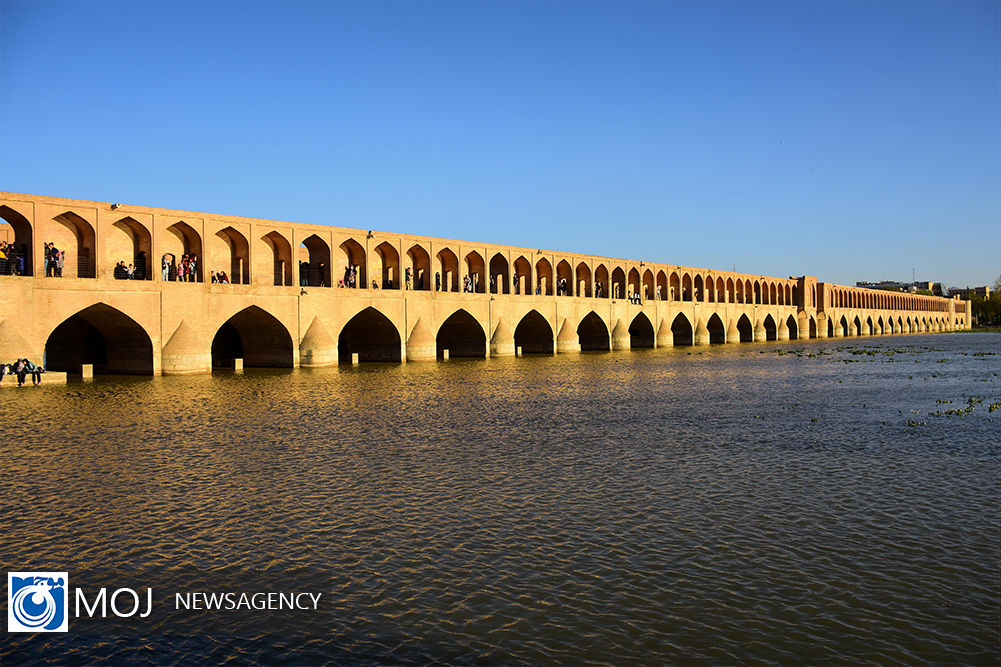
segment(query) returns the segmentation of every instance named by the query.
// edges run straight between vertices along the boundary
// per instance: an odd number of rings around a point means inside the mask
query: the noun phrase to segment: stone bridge
[[[448,239],[41,196],[0,192],[0,240],[9,239],[14,250],[0,265],[0,362],[22,357],[45,360],[46,368],[76,373],[87,363],[97,372],[154,375],[206,373],[217,367],[317,367],[365,361],[431,361],[444,358],[566,353],[684,345],[731,344],[813,338],[934,332],[970,328],[969,304],[958,300],[878,291],[821,283],[811,276],[783,278]],[[186,255],[197,259],[188,281],[177,280]],[[116,263],[133,264],[135,280],[118,279]],[[48,243],[62,251],[61,268],[48,261]],[[230,284],[211,283],[210,273],[226,272]]]

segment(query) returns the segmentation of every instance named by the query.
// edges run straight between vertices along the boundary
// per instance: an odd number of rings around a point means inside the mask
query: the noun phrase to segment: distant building
[[[964,288],[952,287],[949,289],[950,295],[966,300],[970,300],[974,296],[976,296],[986,300],[990,298],[990,286],[982,286],[980,287],[968,287]]]
[[[885,281],[875,282],[868,282],[858,281],[855,286],[870,289],[907,292],[914,293],[920,290],[926,290],[937,296],[947,296],[942,283],[926,282],[922,281],[912,282]]]

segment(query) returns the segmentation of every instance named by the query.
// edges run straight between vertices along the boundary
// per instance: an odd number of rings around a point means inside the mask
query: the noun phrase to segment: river
[[[153,588],[155,605],[149,618],[70,618],[67,634],[6,634],[0,652],[2,664],[258,662],[268,664],[517,664],[942,663],[997,664],[1001,650],[1001,335],[966,333],[803,341],[536,357],[215,374],[211,376],[101,379],[59,386],[2,390],[2,560],[5,571],[67,571],[71,588]],[[320,591],[324,597],[316,611],[177,611],[175,592],[188,591]]]

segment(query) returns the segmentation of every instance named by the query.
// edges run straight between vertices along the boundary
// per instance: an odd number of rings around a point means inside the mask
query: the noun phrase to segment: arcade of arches
[[[11,250],[0,262],[0,360],[24,357],[42,360],[49,369],[75,373],[88,366],[97,373],[153,375],[195,373],[238,367],[315,367],[362,362],[404,362],[450,358],[589,352],[673,346],[730,344],[832,337],[924,333],[970,328],[969,303],[950,299],[889,293],[823,283],[810,276],[777,278],[496,245],[330,227],[0,192],[0,237]],[[187,281],[177,281],[177,260],[185,255],[197,257],[197,268]],[[44,248],[49,241],[65,252],[60,276],[55,276]],[[141,268],[134,280],[120,280],[112,271],[119,261]],[[211,284],[208,275],[226,271],[230,284]]]

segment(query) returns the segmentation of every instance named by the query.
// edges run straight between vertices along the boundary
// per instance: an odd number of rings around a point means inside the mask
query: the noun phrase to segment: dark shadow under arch
[[[293,368],[293,344],[291,336],[285,326],[271,314],[256,306],[250,306],[235,314],[219,327],[213,339],[211,350],[213,368],[232,368],[234,359],[241,358],[246,368],[256,367]]]
[[[628,330],[630,335],[630,344],[631,348],[653,348],[655,345],[655,332],[652,324],[644,313],[639,313],[631,322]]]
[[[523,353],[538,354],[552,354],[554,350],[554,337],[552,328],[547,320],[539,313],[533,309],[522,318],[515,330],[514,335],[515,347],[521,347]]]
[[[577,332],[581,348],[584,351],[595,350],[606,351],[610,349],[610,341],[609,330],[605,324],[597,314],[591,311],[583,318],[577,328]]]
[[[153,349],[150,337],[140,325],[122,312],[103,303],[99,303],[84,309],[65,320],[53,330],[46,341],[44,366],[49,370],[79,374],[81,365],[94,364],[94,374],[153,375]]]
[[[763,324],[766,334],[766,341],[777,341],[777,326],[774,320],[769,313],[764,319]]]
[[[740,338],[740,342],[744,343],[747,342],[753,342],[753,326],[746,314],[742,314],[736,323]]]
[[[358,354],[359,361],[402,362],[401,345],[401,338],[395,325],[384,315],[373,307],[367,307],[350,319],[341,331],[338,340],[338,358],[340,363],[351,363],[353,354]]]
[[[676,346],[689,346],[694,344],[693,329],[690,322],[684,314],[679,313],[672,323],[671,328],[673,336],[673,344]]]
[[[707,328],[709,332],[710,340],[710,344],[722,344],[726,343],[726,332],[724,324],[718,314],[714,313],[709,319],[707,323]]]
[[[443,358],[445,349],[449,351],[449,357],[486,358],[486,336],[480,323],[469,313],[463,309],[459,309],[451,315],[440,325],[436,337],[436,349],[438,358]]]

